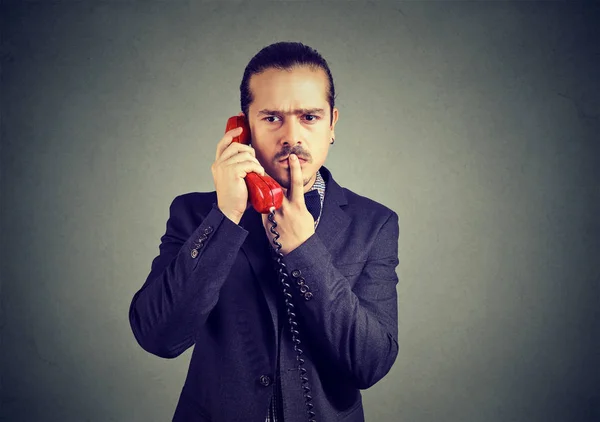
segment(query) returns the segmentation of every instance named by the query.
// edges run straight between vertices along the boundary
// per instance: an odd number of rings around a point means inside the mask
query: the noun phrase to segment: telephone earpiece
[[[231,117],[228,119],[225,132],[232,130],[238,127],[244,128],[241,134],[233,138],[233,142],[238,142],[246,145],[250,144],[250,129],[245,117],[237,115]]]

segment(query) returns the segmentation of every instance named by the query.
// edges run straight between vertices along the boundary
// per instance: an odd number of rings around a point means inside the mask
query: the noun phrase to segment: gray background
[[[2,421],[170,421],[187,370],[191,349],[173,361],[148,355],[135,343],[127,317],[130,300],[146,278],[164,230],[171,199],[184,192],[213,190],[210,166],[227,118],[239,111],[239,85],[246,62],[262,47],[279,40],[299,40],[318,49],[329,62],[337,87],[340,118],[327,164],[337,181],[396,210],[400,216],[399,356],[389,375],[364,394],[368,421],[599,421],[599,203],[600,55],[597,5],[565,3],[447,2],[398,3],[248,2],[209,3],[113,1],[7,4],[2,8],[1,281]]]

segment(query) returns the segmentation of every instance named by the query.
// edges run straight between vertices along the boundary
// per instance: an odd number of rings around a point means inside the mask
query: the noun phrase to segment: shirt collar
[[[326,186],[326,184],[320,172],[321,171],[317,171],[315,181],[309,191],[317,190],[319,194],[321,206],[321,210],[319,216],[315,222],[315,228],[316,228],[320,220],[322,213],[323,206]]]

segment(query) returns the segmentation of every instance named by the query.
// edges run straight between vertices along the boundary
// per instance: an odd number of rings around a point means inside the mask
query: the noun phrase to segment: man
[[[212,170],[215,192],[182,194],[173,201],[165,233],[145,283],[132,299],[129,316],[135,338],[146,351],[164,358],[175,358],[194,344],[189,371],[173,418],[174,422],[209,421],[364,421],[360,389],[367,389],[388,373],[398,354],[397,315],[398,215],[388,208],[339,186],[323,165],[334,138],[334,128],[340,114],[334,106],[335,89],[327,62],[314,50],[300,43],[276,43],[261,50],[247,65],[240,88],[242,113],[250,124],[251,146],[231,142],[243,129],[230,130],[218,143]],[[279,239],[275,239],[268,216],[259,214],[249,205],[245,176],[250,172],[271,176],[282,186],[285,195],[282,207],[273,214]],[[274,239],[280,243],[281,263],[275,262]],[[281,278],[288,288],[284,297]],[[314,195],[305,201],[304,193]]]

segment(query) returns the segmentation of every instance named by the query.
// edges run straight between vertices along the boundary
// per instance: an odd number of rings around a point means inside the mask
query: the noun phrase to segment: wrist
[[[296,249],[301,246],[316,233],[315,232],[314,229],[309,235],[292,243],[289,245],[283,245],[282,243],[282,250],[281,248],[282,253],[284,256],[292,252]]]
[[[223,215],[230,220],[236,224],[237,224],[241,221],[242,215],[242,214],[233,211],[225,210],[224,210],[217,206]]]

